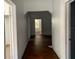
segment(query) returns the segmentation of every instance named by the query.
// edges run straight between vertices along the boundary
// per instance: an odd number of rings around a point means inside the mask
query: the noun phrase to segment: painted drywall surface
[[[33,18],[30,19],[30,24],[31,36],[35,35],[35,22]]]
[[[26,17],[27,25],[27,38],[30,39],[31,32],[29,31],[31,30],[30,27],[30,16],[26,14],[25,17]]]
[[[24,13],[26,13],[28,11],[48,11],[52,12],[52,0],[24,0]]]
[[[65,49],[65,4],[66,0],[53,0],[53,12],[52,25],[52,35],[53,33],[52,43],[54,51],[56,52],[60,59],[66,59],[66,55],[65,52],[66,54]]]
[[[27,35],[27,25],[26,20],[24,16],[24,3],[23,5],[24,1],[22,0],[13,0],[13,1],[16,5],[16,11],[17,25],[17,36],[18,50],[18,59],[21,59],[23,55],[27,42],[28,44]]]
[[[44,35],[52,35],[51,32],[52,29],[51,29],[51,15],[47,15],[47,16],[46,15],[42,17],[44,19],[42,20],[42,31]],[[46,17],[45,16],[46,16]]]

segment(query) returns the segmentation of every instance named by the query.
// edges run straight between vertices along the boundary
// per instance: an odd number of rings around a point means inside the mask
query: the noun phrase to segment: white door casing
[[[11,59],[18,59],[18,55],[17,46],[17,30],[16,17],[16,5],[10,0],[5,0],[5,3],[6,1],[9,5],[10,3],[11,11],[10,10],[11,15],[10,24],[11,28],[10,26],[11,32],[11,44],[10,42],[11,45],[11,49],[10,47],[11,51],[11,56],[12,54]]]

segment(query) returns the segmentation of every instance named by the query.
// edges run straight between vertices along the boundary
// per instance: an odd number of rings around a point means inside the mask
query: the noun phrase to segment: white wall
[[[48,11],[52,12],[52,0],[24,0],[24,13],[26,13],[28,11]]]
[[[28,42],[27,37],[27,31],[26,33],[27,29],[26,26],[27,28],[26,23],[26,19],[24,17],[24,1],[22,0],[13,0],[13,1],[16,5],[16,10],[17,24],[17,36],[18,50],[18,59],[21,59],[23,55],[25,48]]]
[[[66,59],[65,48],[65,4],[66,0],[53,0],[53,12],[52,25],[52,35],[53,33],[52,37],[53,35],[52,42],[53,48],[59,57],[61,59]]]

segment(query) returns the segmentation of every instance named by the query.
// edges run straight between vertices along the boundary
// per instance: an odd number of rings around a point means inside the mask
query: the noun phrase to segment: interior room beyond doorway
[[[35,35],[40,35],[42,33],[42,29],[40,28],[42,28],[41,24],[42,26],[41,19],[35,19]]]

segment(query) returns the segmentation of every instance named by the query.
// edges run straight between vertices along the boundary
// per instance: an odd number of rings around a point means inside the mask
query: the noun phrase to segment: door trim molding
[[[12,16],[10,22],[11,20],[11,39],[12,37],[11,45],[11,49],[12,55],[11,59],[18,59],[18,55],[17,44],[17,28],[16,15],[16,5],[10,0],[5,0],[5,2],[6,2],[12,6],[11,10],[11,14]]]

